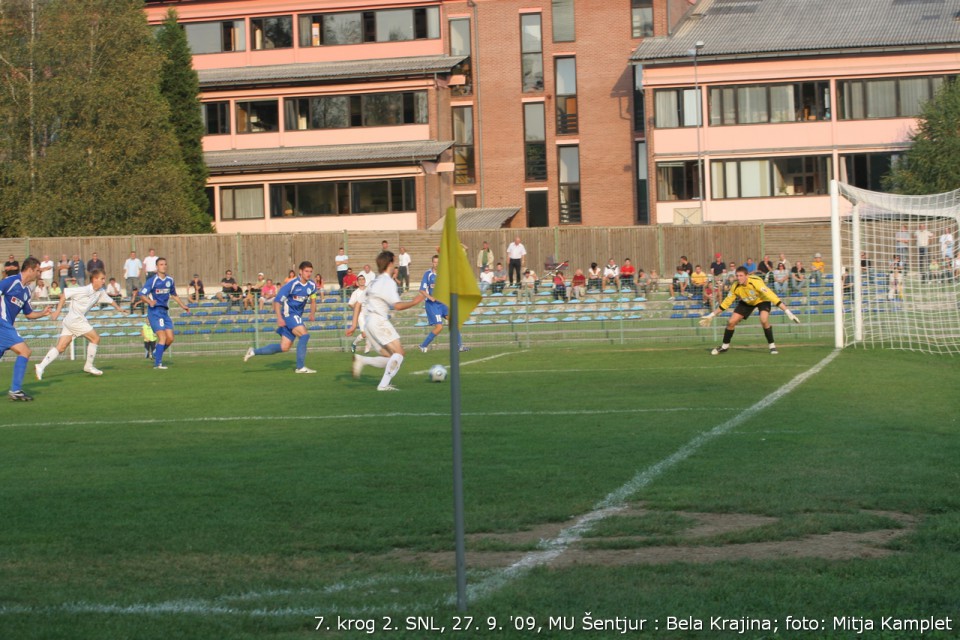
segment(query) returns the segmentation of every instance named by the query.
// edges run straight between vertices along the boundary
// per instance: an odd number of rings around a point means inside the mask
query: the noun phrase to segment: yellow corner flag
[[[481,300],[481,294],[466,253],[458,238],[455,208],[449,207],[445,216],[437,272],[437,276],[433,296],[449,307],[452,293],[458,295],[458,330]]]

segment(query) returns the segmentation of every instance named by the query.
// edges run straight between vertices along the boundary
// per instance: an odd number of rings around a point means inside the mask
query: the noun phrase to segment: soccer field
[[[307,362],[318,374],[294,375],[292,353],[266,358],[175,357],[167,371],[154,371],[144,359],[102,359],[102,378],[85,375],[80,362],[58,361],[27,387],[35,402],[0,404],[0,638],[431,638],[440,636],[526,638],[652,637],[862,637],[899,638],[955,636],[960,622],[960,399],[960,370],[954,357],[788,345],[775,357],[747,333],[728,355],[711,357],[703,347],[656,349],[598,346],[523,349],[486,347],[462,354],[464,480],[468,609],[456,611],[449,383],[428,383],[426,369],[447,359],[446,351],[409,353],[395,382],[401,393],[376,393],[379,369],[351,379],[348,354],[310,353]],[[11,363],[0,361],[0,380],[9,381]]]

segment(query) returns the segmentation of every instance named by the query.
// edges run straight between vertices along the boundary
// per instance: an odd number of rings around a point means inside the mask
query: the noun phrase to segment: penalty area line
[[[493,593],[536,567],[550,562],[561,555],[573,544],[577,542],[598,522],[625,509],[629,497],[648,485],[671,468],[684,461],[710,441],[724,435],[774,404],[824,368],[839,355],[840,350],[834,350],[810,369],[799,374],[782,386],[730,419],[692,439],[668,457],[640,472],[595,505],[593,510],[579,517],[573,525],[562,530],[555,538],[541,542],[541,549],[530,553],[504,569],[467,588],[468,601],[480,599]],[[455,604],[458,597],[454,594],[448,598],[448,604]]]
[[[505,356],[518,354],[526,352],[526,350],[519,350],[521,351],[506,352],[478,359],[463,361],[460,364],[461,367],[469,365],[493,360]],[[428,373],[429,369],[411,372],[411,375],[424,375]]]

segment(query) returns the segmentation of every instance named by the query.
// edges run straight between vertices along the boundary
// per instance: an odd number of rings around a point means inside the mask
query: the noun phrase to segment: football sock
[[[12,384],[10,390],[15,392],[21,390],[23,381],[27,368],[28,358],[23,356],[17,355],[13,369]]]
[[[389,359],[382,378],[378,386],[383,387],[389,385],[392,379],[399,370],[405,357],[399,354],[393,354]]]
[[[165,351],[166,345],[158,343],[155,349],[154,356],[155,366],[160,366],[162,363],[162,359],[164,351]]]
[[[437,334],[435,334],[431,331],[420,345],[422,348],[426,348],[436,338]]]
[[[41,369],[45,369],[47,366],[58,358],[59,354],[58,350],[52,346],[43,359],[40,364]]]
[[[726,348],[730,343],[734,334],[734,329],[725,329],[723,336],[722,343]]]
[[[272,355],[281,352],[282,350],[280,343],[273,343],[256,349],[254,351],[255,355],[259,356],[264,355]]]
[[[93,365],[94,359],[96,355],[98,347],[98,343],[88,342],[87,349],[86,363],[85,364],[86,368],[91,368]]]
[[[382,356],[356,356],[363,364],[379,368],[385,368],[389,362],[389,358]]]
[[[299,337],[296,350],[296,365],[298,369],[305,367],[305,359],[307,352],[307,346],[310,336],[309,334],[305,334]]]
[[[774,345],[774,338],[772,326],[764,328],[764,334],[770,346],[773,347]]]
[[[363,333],[361,332],[359,333],[358,333],[352,344],[354,345],[358,345],[363,338]]]

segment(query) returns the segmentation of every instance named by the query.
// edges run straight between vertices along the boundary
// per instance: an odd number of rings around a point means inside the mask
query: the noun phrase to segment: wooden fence
[[[289,270],[302,260],[310,260],[327,283],[336,281],[334,257],[341,246],[349,253],[351,266],[358,272],[365,263],[375,267],[374,261],[384,239],[395,252],[403,245],[413,258],[412,273],[417,278],[428,265],[440,242],[440,232],[424,231],[364,232],[341,232],[272,234],[132,236],[0,239],[0,255],[5,260],[11,253],[21,260],[28,254],[40,258],[48,254],[55,262],[63,255],[78,255],[86,261],[95,251],[105,263],[108,275],[122,280],[122,266],[132,250],[142,259],[151,247],[168,260],[170,273],[183,286],[195,272],[210,286],[216,286],[226,269],[232,269],[240,282],[251,282],[259,271],[282,281]],[[722,253],[725,260],[741,263],[749,256],[758,262],[766,253],[775,259],[783,251],[791,261],[801,260],[808,265],[815,252],[821,252],[830,267],[830,229],[828,221],[779,223],[752,223],[719,225],[541,228],[531,229],[463,230],[460,235],[473,265],[483,241],[488,241],[497,261],[506,263],[505,248],[518,235],[528,251],[527,265],[539,273],[548,260],[569,260],[571,269],[588,268],[593,261],[603,266],[611,257],[619,264],[629,257],[637,268],[656,269],[663,278],[671,274],[681,255],[706,269],[716,252]]]

